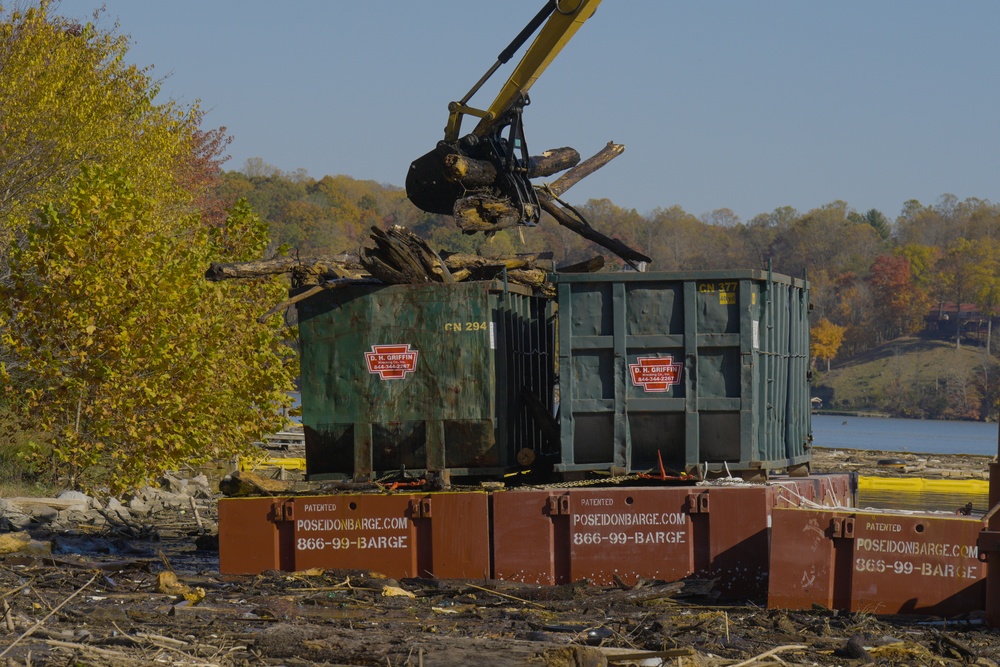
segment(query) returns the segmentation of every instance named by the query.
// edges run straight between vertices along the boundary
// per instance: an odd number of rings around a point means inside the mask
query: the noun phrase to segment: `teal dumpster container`
[[[555,274],[558,291],[560,404],[562,455],[557,471],[568,472],[614,467],[631,472],[657,468],[660,459],[667,468],[701,477],[729,473],[747,478],[765,477],[770,470],[785,469],[794,474],[808,474],[811,438],[808,380],[809,353],[808,284],[804,281],[757,270],[732,272]]]
[[[365,479],[403,471],[417,475],[428,471],[445,476],[497,476],[516,464],[518,452],[528,449],[531,457],[558,450],[558,432],[553,433],[554,337],[552,303],[520,288],[496,282],[465,282],[456,284],[362,285],[324,291],[297,303],[301,352],[302,422],[305,430],[307,475],[310,479],[341,478]],[[549,415],[548,432],[538,414]]]

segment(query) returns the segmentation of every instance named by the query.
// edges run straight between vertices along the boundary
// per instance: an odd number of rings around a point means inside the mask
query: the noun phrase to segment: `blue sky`
[[[610,141],[625,144],[626,153],[566,193],[571,204],[601,197],[644,214],[677,204],[695,215],[728,207],[744,220],[785,205],[804,212],[839,199],[862,212],[875,207],[894,219],[908,198],[934,204],[943,193],[1000,201],[1000,86],[998,82],[1000,3],[993,0],[845,0],[819,3],[796,0],[606,0],[535,85],[524,117],[530,152],[571,145],[587,158]],[[541,5],[543,0],[505,0],[488,3],[465,0],[375,1],[311,0],[61,0],[53,12],[86,20],[103,4],[98,25],[132,36],[131,59],[165,78],[161,95],[187,103],[201,101],[209,127],[225,126],[234,138],[227,168],[238,169],[252,156],[289,172],[303,167],[313,178],[336,173],[402,187],[410,161],[430,150],[443,135],[448,102],[464,95]],[[471,103],[485,107],[510,71],[509,65]]]

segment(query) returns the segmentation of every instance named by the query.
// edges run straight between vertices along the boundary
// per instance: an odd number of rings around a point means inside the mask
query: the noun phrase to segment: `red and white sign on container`
[[[634,386],[641,386],[645,392],[668,392],[669,387],[680,383],[682,365],[674,362],[672,356],[663,357],[641,357],[637,359],[637,363],[629,364],[631,379]]]
[[[418,350],[411,350],[409,344],[392,344],[390,345],[372,345],[372,352],[365,352],[366,362],[370,373],[379,375],[382,380],[403,379],[409,373],[415,372],[418,355]]]

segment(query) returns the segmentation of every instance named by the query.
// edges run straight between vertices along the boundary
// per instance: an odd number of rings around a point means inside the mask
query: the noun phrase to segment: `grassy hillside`
[[[997,384],[1000,377],[996,358],[987,358],[982,347],[969,345],[956,349],[954,342],[916,338],[901,338],[861,355],[833,364],[830,372],[818,372],[814,375],[812,395],[823,399],[823,411],[870,412],[894,416],[920,418],[993,419],[996,414]]]

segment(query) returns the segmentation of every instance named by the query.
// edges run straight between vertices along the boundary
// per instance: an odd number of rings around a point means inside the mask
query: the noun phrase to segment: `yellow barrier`
[[[306,468],[306,462],[305,458],[285,457],[271,457],[260,460],[244,459],[240,459],[240,470],[250,470],[271,467],[276,467],[291,470],[300,470],[304,471]]]
[[[950,493],[988,493],[990,483],[986,480],[976,479],[935,479],[913,478],[880,477],[860,476],[858,482],[858,490],[879,491],[900,491]]]

